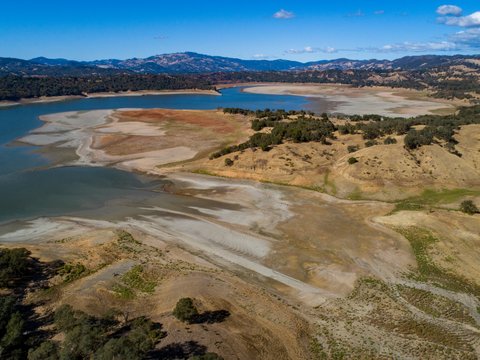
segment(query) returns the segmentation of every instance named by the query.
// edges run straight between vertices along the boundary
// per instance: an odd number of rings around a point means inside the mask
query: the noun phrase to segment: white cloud
[[[272,57],[268,55],[262,54],[255,54],[251,57],[256,60],[260,60],[271,59]]]
[[[373,14],[378,15],[382,15],[386,12],[383,10],[378,10],[373,12],[375,13]]]
[[[442,41],[438,42],[407,42],[392,44],[388,44],[378,48],[365,49],[371,51],[373,50],[379,52],[420,52],[443,51],[451,51],[459,49],[456,43],[449,41]]]
[[[284,52],[286,54],[326,53],[348,52],[383,53],[432,53],[462,51],[480,51],[480,10],[469,15],[461,16],[462,9],[453,5],[442,5],[437,10],[437,14],[443,15],[438,17],[438,21],[446,25],[463,27],[467,28],[452,34],[444,36],[444,38],[436,41],[424,41],[412,42],[408,41],[397,43],[392,43],[377,47],[369,47],[345,48],[337,49],[333,47],[317,47],[307,46],[302,49],[291,49]],[[363,16],[363,13],[360,11],[349,16]],[[383,11],[376,11],[375,14],[383,14]]]
[[[337,49],[332,47],[327,47],[321,48],[315,47],[307,46],[302,49],[290,49],[285,51],[284,53],[287,54],[296,54],[315,53],[333,53],[337,52]]]
[[[480,11],[478,11],[466,16],[449,16],[439,17],[438,20],[441,23],[451,26],[467,27],[471,27],[480,26]]]
[[[463,11],[462,8],[459,7],[454,5],[441,5],[443,6],[439,6],[436,11],[438,15],[446,16],[448,15],[459,16],[461,15]]]
[[[458,32],[451,36],[451,41],[456,42],[460,46],[464,48],[471,49],[480,49],[480,28],[475,28],[473,29],[469,29]]]
[[[365,16],[365,13],[361,10],[360,9],[356,11],[357,12],[347,14],[348,17],[361,17]]]
[[[293,12],[287,11],[283,9],[280,9],[280,10],[273,14],[273,17],[277,19],[289,19],[295,17],[295,15]]]

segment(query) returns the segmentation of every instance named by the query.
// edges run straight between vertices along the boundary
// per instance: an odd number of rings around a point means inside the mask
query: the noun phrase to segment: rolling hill
[[[200,54],[191,52],[156,55],[145,58],[135,58],[123,60],[109,59],[90,61],[78,61],[63,59],[51,59],[42,57],[26,60],[11,58],[0,58],[0,76],[11,75],[34,76],[63,76],[94,75],[128,73],[147,74],[178,74],[224,72],[263,71],[345,70],[418,70],[449,66],[465,66],[479,68],[480,56],[476,55],[458,55],[452,56],[432,55],[410,56],[392,60],[354,60],[346,59],[322,60],[304,63],[287,60],[249,60]]]

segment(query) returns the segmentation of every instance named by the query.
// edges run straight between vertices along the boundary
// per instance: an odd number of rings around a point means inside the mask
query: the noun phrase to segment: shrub
[[[466,200],[462,202],[460,206],[460,210],[465,213],[472,215],[480,212],[478,208],[472,200]]]
[[[225,166],[229,166],[229,167],[233,165],[234,163],[234,161],[229,158],[226,158],[224,164],[225,162]]]
[[[355,152],[359,150],[359,147],[355,145],[350,145],[347,147],[347,151],[350,153],[351,153]]]
[[[365,142],[365,146],[368,147],[370,147],[378,144],[377,141],[373,140],[367,140],[369,141]]]
[[[178,319],[183,322],[187,322],[189,323],[193,322],[198,315],[198,311],[193,302],[192,298],[181,298],[177,303],[175,308],[173,311],[173,315]]]
[[[59,274],[63,276],[66,283],[72,282],[84,276],[88,275],[89,271],[84,265],[80,263],[75,263],[77,264],[65,264],[61,270],[60,268]]]
[[[395,144],[397,143],[397,140],[396,139],[391,137],[387,137],[384,141],[385,146],[386,145]]]
[[[348,159],[348,163],[351,165],[357,163],[358,161],[355,157],[351,157]]]

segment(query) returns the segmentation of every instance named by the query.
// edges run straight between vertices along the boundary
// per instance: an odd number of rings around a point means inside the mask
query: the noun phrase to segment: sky
[[[38,0],[15,1],[3,0],[0,13],[0,57],[14,57],[28,59],[39,56],[80,60],[141,58],[158,54],[191,51],[205,54],[250,59],[287,59],[301,61],[310,61],[345,57],[353,59],[393,59],[408,55],[433,54],[480,54],[480,1],[392,0],[341,0],[333,1],[315,0],[277,1],[261,0],[251,1],[149,0],[84,0],[80,1]]]

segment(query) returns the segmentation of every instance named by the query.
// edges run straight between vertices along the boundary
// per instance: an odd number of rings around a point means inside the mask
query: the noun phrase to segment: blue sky
[[[87,60],[110,58],[146,57],[157,54],[188,51],[247,59],[262,58],[270,59],[279,58],[303,61],[344,57],[358,59],[381,58],[397,58],[405,55],[426,54],[480,53],[480,1],[393,0],[283,1],[255,0],[231,1],[155,0],[103,1],[99,0],[65,1],[56,0],[28,1],[5,1],[0,12],[0,56],[26,58],[40,56]]]

